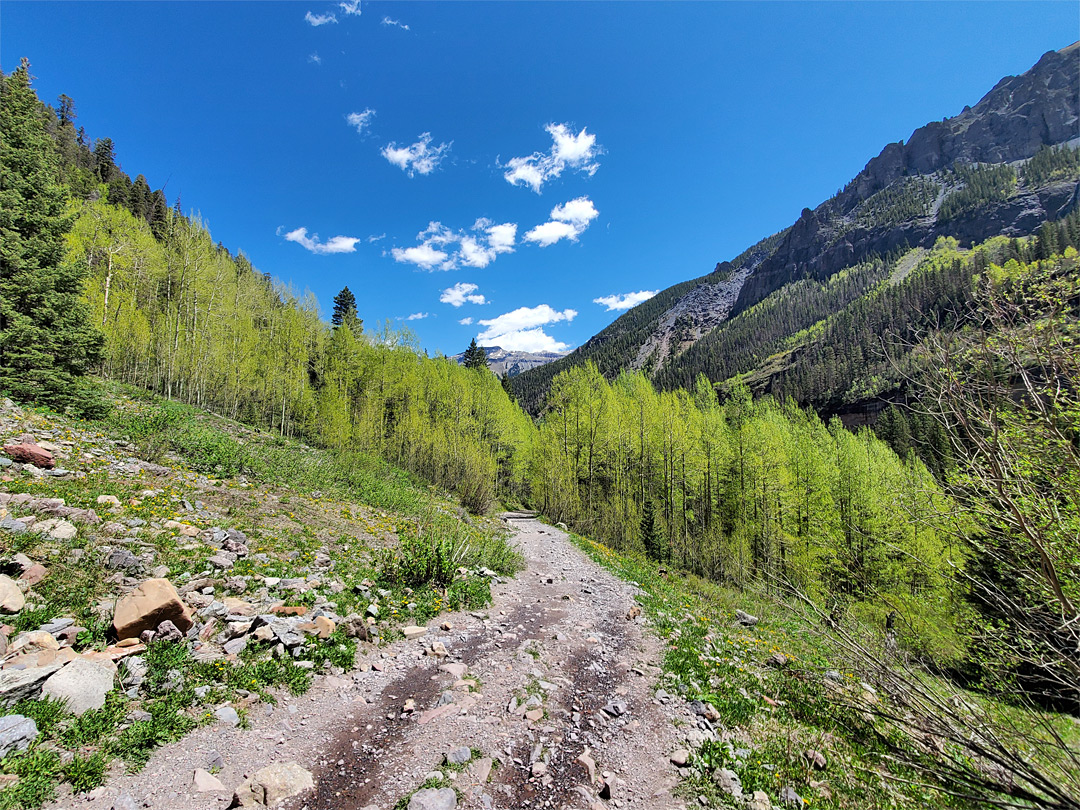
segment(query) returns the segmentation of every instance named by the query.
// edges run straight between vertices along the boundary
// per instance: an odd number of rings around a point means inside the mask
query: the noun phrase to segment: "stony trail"
[[[672,795],[679,777],[668,755],[681,744],[672,719],[677,713],[693,724],[686,706],[663,705],[654,697],[661,643],[645,628],[634,598],[635,588],[604,571],[570,543],[567,534],[521,513],[506,513],[527,565],[515,578],[493,587],[494,603],[484,611],[444,615],[432,620],[424,637],[369,649],[358,670],[344,677],[318,676],[310,692],[298,698],[282,694],[276,706],[253,705],[248,730],[209,725],[156,752],[140,774],[117,776],[86,797],[63,796],[53,808],[196,810],[227,807],[234,788],[253,772],[271,763],[295,761],[315,774],[315,787],[283,806],[291,810],[389,810],[442,766],[449,751],[464,747],[480,752],[454,779],[464,808],[594,808],[621,807],[670,810],[685,808],[685,801]],[[191,783],[194,771],[216,763],[223,790],[201,792]]]

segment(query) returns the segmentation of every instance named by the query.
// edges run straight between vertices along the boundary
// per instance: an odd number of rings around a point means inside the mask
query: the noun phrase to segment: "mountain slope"
[[[966,245],[999,235],[1022,236],[1032,234],[1045,222],[1062,218],[1077,207],[1080,191],[1076,146],[1080,146],[1080,42],[1061,50],[1049,52],[1026,74],[1002,79],[979,103],[955,117],[918,128],[907,141],[887,145],[842,191],[813,210],[806,208],[791,227],[760,242],[729,263],[722,263],[709,275],[671,287],[623,316],[561,361],[519,376],[514,387],[524,407],[537,414],[551,379],[563,369],[593,361],[609,379],[624,369],[644,369],[662,387],[689,386],[700,372],[716,383],[750,370],[774,352],[778,343],[870,291],[891,268],[885,266],[913,248],[931,248],[940,237],[951,237]],[[744,313],[749,316],[729,330],[729,321]],[[832,281],[840,271],[850,271],[841,284]],[[867,266],[888,259],[871,273]]]
[[[519,351],[509,351],[497,346],[483,347],[487,357],[488,366],[497,376],[501,377],[505,374],[513,378],[526,371],[551,362],[565,356],[566,352],[546,352],[534,353]],[[460,364],[464,363],[465,353],[461,352],[450,358]]]

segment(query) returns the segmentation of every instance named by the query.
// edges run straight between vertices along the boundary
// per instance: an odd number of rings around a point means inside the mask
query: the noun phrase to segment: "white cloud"
[[[332,13],[328,13],[319,15],[313,14],[310,10],[306,14],[304,19],[311,25],[315,27],[330,23],[336,23],[338,18]]]
[[[529,156],[511,158],[505,165],[504,178],[512,185],[524,184],[539,194],[544,183],[561,175],[567,167],[592,176],[600,166],[596,159],[602,150],[596,143],[596,136],[587,132],[585,127],[575,136],[566,124],[550,124],[544,127],[554,140],[551,149],[546,153],[536,152]]]
[[[321,66],[322,60],[316,51],[308,56],[308,62],[316,64]]]
[[[382,25],[387,26],[395,26],[407,31],[410,30],[408,25],[402,23],[398,20],[394,20],[387,16],[384,16],[382,20]]]
[[[616,294],[605,296],[593,299],[593,303],[605,306],[607,311],[616,311],[627,310],[653,297],[657,294],[658,290],[651,291],[645,290],[636,292],[632,292],[620,295]]]
[[[432,137],[430,133],[426,132],[420,135],[418,141],[410,146],[404,147],[398,147],[396,142],[392,142],[381,150],[381,154],[391,163],[396,165],[412,177],[416,174],[426,175],[432,172],[439,164],[452,145],[452,141],[448,143],[441,143],[435,147],[431,146]]]
[[[394,247],[391,252],[394,259],[400,263],[410,263],[427,270],[433,270],[444,264],[449,257],[447,253],[438,250],[429,243],[425,243],[418,246],[404,249]]]
[[[385,239],[387,234],[385,232],[379,235],[371,235],[365,240],[369,243],[375,243],[384,239]]]
[[[526,233],[523,238],[525,241],[538,243],[540,247],[547,247],[565,238],[574,241],[584,232],[592,221],[598,217],[598,212],[591,200],[583,196],[569,201],[563,205],[554,207],[550,214],[550,220],[535,227]]]
[[[361,240],[355,237],[335,236],[324,242],[320,242],[317,234],[307,235],[307,227],[300,227],[283,235],[286,240],[299,244],[312,253],[324,254],[350,253],[355,252],[355,244]],[[279,236],[282,229],[278,228]]]
[[[458,322],[459,324],[467,326],[473,324],[473,318],[471,316],[460,319]]]
[[[376,114],[374,110],[370,108],[366,108],[361,112],[354,112],[350,113],[345,117],[348,124],[356,129],[358,134],[363,134],[364,130],[368,127],[372,119]]]
[[[430,222],[428,228],[417,235],[418,246],[405,249],[395,248],[391,251],[396,261],[412,263],[427,270],[450,270],[462,266],[481,268],[488,266],[500,254],[513,252],[517,229],[517,223],[495,224],[484,218],[476,220],[470,232],[453,231],[436,221]]]
[[[440,302],[449,304],[457,308],[466,303],[472,303],[481,305],[487,303],[484,295],[475,293],[478,288],[476,284],[464,282],[459,282],[453,286],[442,291],[440,298]]]
[[[349,0],[346,2],[340,2],[339,6],[346,15],[350,15],[361,16],[361,5],[360,0]]]
[[[498,346],[511,351],[546,352],[563,352],[570,347],[566,344],[556,340],[545,333],[542,327],[548,324],[572,320],[578,313],[572,309],[557,311],[545,303],[534,307],[522,307],[492,319],[481,320],[477,323],[487,328],[477,336],[478,344],[484,346]]]
[[[419,312],[408,315],[403,319],[409,321],[421,320],[429,317],[429,313],[425,312]]]

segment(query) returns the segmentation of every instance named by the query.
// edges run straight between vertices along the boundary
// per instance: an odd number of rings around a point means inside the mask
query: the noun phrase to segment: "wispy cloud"
[[[593,303],[605,306],[607,311],[618,311],[627,310],[634,307],[643,302],[650,299],[656,295],[658,290],[649,291],[644,289],[642,291],[604,296],[593,299]]]
[[[308,56],[308,62],[320,65],[322,64],[322,60],[316,51]]]
[[[335,236],[324,242],[320,241],[317,234],[313,234],[309,237],[306,227],[301,227],[292,231],[282,234],[282,228],[278,228],[278,235],[282,235],[287,241],[295,242],[311,252],[317,254],[327,254],[350,253],[355,252],[355,246],[357,242],[361,241],[359,237]]]
[[[408,25],[403,23],[398,20],[394,20],[387,16],[384,16],[382,20],[382,25],[387,26],[395,26],[407,31],[410,30]]]
[[[545,127],[554,142],[547,153],[536,152],[528,156],[511,158],[505,165],[504,178],[512,185],[526,185],[539,194],[544,183],[561,175],[565,169],[570,168],[592,176],[599,167],[597,159],[602,150],[596,143],[596,136],[587,132],[585,127],[575,136],[567,124],[552,124]]]
[[[366,108],[361,112],[351,112],[345,117],[348,124],[356,129],[357,133],[362,135],[365,129],[370,125],[371,119],[375,117],[376,111],[370,108]]]
[[[476,338],[479,345],[486,346],[499,346],[510,351],[545,352],[562,352],[568,350],[568,345],[549,336],[542,327],[546,325],[563,321],[571,321],[578,313],[572,309],[557,311],[545,303],[534,307],[521,307],[492,319],[479,320],[478,324],[486,328]]]
[[[466,282],[459,282],[453,286],[442,291],[440,298],[440,302],[450,304],[456,308],[460,307],[466,303],[469,303],[481,305],[487,303],[484,295],[476,293],[478,285]]]
[[[403,319],[409,321],[421,320],[429,317],[429,313],[425,312],[419,312],[408,315]]]
[[[349,1],[339,3],[339,6],[346,15],[361,16],[361,4],[360,0],[347,0]]]
[[[582,196],[552,209],[549,221],[541,224],[528,231],[523,237],[525,241],[537,243],[541,247],[547,247],[565,238],[574,241],[587,229],[592,220],[598,217],[598,211],[588,197]]]
[[[410,146],[398,147],[396,142],[392,142],[381,150],[381,154],[391,163],[397,166],[407,173],[409,177],[413,177],[417,174],[426,175],[435,170],[453,143],[441,143],[437,146],[431,146],[432,138],[431,133],[425,132],[420,135],[418,141]]]
[[[337,17],[331,12],[324,14],[315,14],[310,11],[308,11],[305,16],[304,20],[311,25],[316,27],[332,23],[337,23]]]
[[[430,222],[428,228],[417,235],[418,245],[410,248],[393,248],[391,252],[396,262],[411,263],[426,270],[451,270],[461,266],[480,268],[488,266],[498,255],[513,252],[516,239],[517,223],[495,224],[485,218],[479,218],[469,231],[454,231],[435,221]]]
[[[473,324],[473,318],[471,316],[460,319],[458,322],[461,325],[467,326]]]
[[[379,235],[371,235],[365,240],[369,243],[375,243],[382,240],[386,238],[387,234],[383,233]]]

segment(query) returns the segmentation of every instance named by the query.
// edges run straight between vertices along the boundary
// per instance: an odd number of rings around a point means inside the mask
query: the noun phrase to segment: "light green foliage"
[[[834,602],[881,626],[890,610],[901,616],[901,637],[911,650],[943,662],[955,660],[964,648],[953,627],[964,613],[961,590],[951,573],[966,557],[945,519],[950,503],[926,468],[912,455],[903,461],[868,430],[854,435],[837,422],[827,428],[815,415],[765,399],[754,403],[743,388],[721,406],[706,379],[700,378],[693,396],[683,391],[656,393],[642,375],[624,375],[609,385],[592,364],[562,373],[554,382],[550,408],[539,429],[529,476],[538,507],[553,520],[563,520],[621,549],[642,549],[654,557],[740,587],[762,579],[770,588],[794,587],[814,597]],[[652,502],[656,550],[644,546],[642,502]]]

